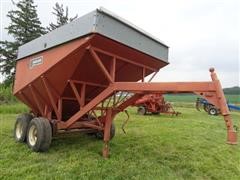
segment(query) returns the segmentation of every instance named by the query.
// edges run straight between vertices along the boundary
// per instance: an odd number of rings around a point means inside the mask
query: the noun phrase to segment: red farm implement
[[[165,101],[164,97],[163,95],[159,93],[154,93],[156,94],[147,94],[145,95],[141,98],[136,101],[133,106],[137,106],[138,108],[137,112],[141,115],[144,115],[148,113],[157,114],[163,113],[164,114],[169,114],[178,116],[179,112],[176,112],[171,104],[171,103]]]
[[[108,157],[109,153],[109,141],[114,135],[113,119],[118,113],[123,111],[137,100],[146,94],[153,93],[188,93],[192,92],[206,99],[220,109],[226,124],[227,130],[227,142],[231,144],[237,144],[237,137],[220,83],[215,72],[211,69],[211,77],[212,81],[200,82],[162,82],[145,82],[145,77],[149,75],[153,78],[159,70],[168,64],[168,47],[160,41],[117,16],[103,9],[98,9],[74,21],[24,45],[19,48],[15,79],[13,92],[16,97],[31,109],[31,113],[27,114],[23,114],[18,117],[15,126],[15,139],[19,142],[27,141],[28,146],[34,151],[45,151],[49,149],[51,142],[53,136],[57,136],[59,133],[77,131],[95,133],[97,137],[101,137],[104,141],[103,152],[103,157]]]

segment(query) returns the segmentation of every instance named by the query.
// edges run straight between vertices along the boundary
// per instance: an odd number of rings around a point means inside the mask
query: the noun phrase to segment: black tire
[[[209,105],[205,104],[203,106],[204,111],[207,112],[208,112],[209,108]]]
[[[210,107],[208,111],[208,114],[211,115],[218,115],[218,110],[214,107]]]
[[[139,106],[141,107],[138,107],[137,113],[140,115],[145,115],[147,111],[145,107],[143,106]]]
[[[116,132],[115,128],[115,124],[113,123],[112,123],[110,131],[110,140],[115,136],[115,132]],[[103,131],[99,131],[95,133],[95,135],[97,139],[101,139],[101,141],[104,137],[104,135]]]
[[[205,112],[209,112],[209,109],[215,106],[211,104],[204,104],[203,109],[204,107]]]
[[[36,152],[44,152],[48,150],[50,146],[52,138],[52,129],[50,123],[47,119],[40,117],[36,118],[34,118],[30,123],[28,128],[27,139],[27,143],[29,148]]]
[[[152,112],[153,115],[159,115],[161,113],[159,112]]]
[[[26,113],[19,115],[16,119],[16,120],[14,128],[14,137],[16,142],[22,142],[20,143],[26,142],[26,133],[27,135],[28,126],[30,122],[33,118],[33,116],[32,115],[28,113]]]

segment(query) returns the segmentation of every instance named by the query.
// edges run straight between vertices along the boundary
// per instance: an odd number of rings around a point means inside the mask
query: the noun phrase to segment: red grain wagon
[[[98,9],[80,18],[24,45],[19,48],[15,79],[13,92],[16,97],[31,109],[31,113],[21,115],[17,118],[14,131],[15,135],[15,139],[19,142],[27,141],[28,146],[34,151],[45,151],[49,149],[52,138],[62,132],[78,131],[95,133],[101,136],[104,142],[103,153],[104,158],[109,156],[109,144],[110,138],[114,136],[113,120],[116,115],[121,112],[146,93],[187,93],[192,92],[206,99],[220,109],[225,121],[227,128],[227,139],[228,143],[233,144],[237,143],[237,138],[222,89],[219,81],[213,69],[210,70],[212,81],[206,82],[193,82],[159,83],[144,82],[144,78],[149,75],[153,78],[159,70],[168,64],[168,47],[163,43],[147,33],[128,22],[104,9]]]

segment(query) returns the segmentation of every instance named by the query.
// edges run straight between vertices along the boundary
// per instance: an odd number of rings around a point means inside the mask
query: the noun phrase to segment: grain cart
[[[145,82],[145,77],[149,75],[151,80],[157,73],[162,68],[168,64],[168,46],[154,37],[130,23],[115,15],[107,10],[100,8],[81,17],[20,47],[18,51],[18,59],[16,65],[16,73],[13,91],[14,95],[31,109],[30,113],[21,115],[17,118],[14,130],[16,141],[21,142],[26,141],[29,148],[35,151],[47,151],[51,145],[52,136],[56,136],[60,133],[76,131],[100,134],[101,135],[96,137],[102,137],[104,144],[102,153],[104,157],[109,157],[109,141],[114,135],[113,120],[116,115],[121,112],[146,93],[188,93],[193,92],[198,95],[205,98],[220,109],[225,121],[227,129],[227,142],[231,144],[237,144],[237,136],[234,130],[232,121],[221,86],[214,69],[210,69],[212,81],[200,82],[161,82]]]
[[[163,95],[159,93],[154,93],[156,94],[147,94],[145,95],[141,98],[136,101],[133,105],[138,107],[137,111],[139,113],[137,114],[144,115],[148,113],[157,114],[163,113],[164,114],[169,114],[178,116],[180,113],[175,111],[171,103],[165,101],[164,97]]]

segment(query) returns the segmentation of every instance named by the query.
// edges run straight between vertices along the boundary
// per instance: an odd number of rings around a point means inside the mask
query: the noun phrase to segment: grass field
[[[14,142],[12,131],[16,115],[21,111],[26,111],[26,107],[19,105],[12,105],[16,108],[14,111],[2,106],[0,108],[0,179],[152,179],[233,179],[240,180],[240,145],[231,146],[225,143],[226,137],[226,130],[223,120],[221,116],[209,116],[204,112],[198,112],[192,108],[185,108],[179,107],[175,109],[183,113],[177,117],[166,116],[168,115],[154,116],[149,115],[145,116],[136,115],[134,107],[128,110],[131,118],[126,128],[127,134],[125,135],[121,130],[121,125],[126,118],[124,114],[118,115],[115,119],[117,130],[116,136],[111,142],[111,155],[110,159],[103,159],[100,154],[103,145],[101,141],[97,140],[93,137],[81,134],[77,134],[54,139],[48,153],[35,153],[30,151],[25,144],[21,144]],[[240,113],[232,112],[235,124],[240,125]]]
[[[171,102],[195,102],[198,96],[189,94],[184,95],[184,94],[179,95],[181,94],[172,95],[174,94],[170,94],[168,95],[164,95],[166,99],[167,100]],[[237,95],[225,95],[225,96],[229,103],[238,104],[240,104],[240,94],[235,94]]]

